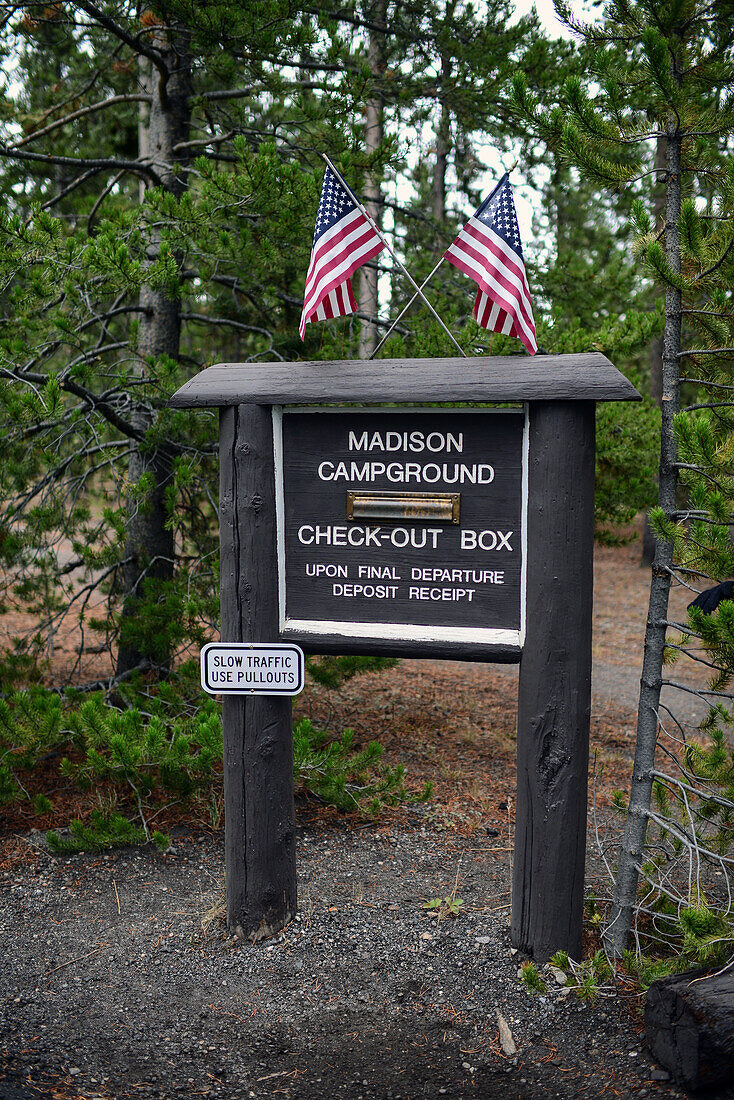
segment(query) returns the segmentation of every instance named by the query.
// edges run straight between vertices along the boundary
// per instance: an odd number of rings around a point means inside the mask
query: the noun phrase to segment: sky
[[[518,18],[529,13],[534,6],[537,10],[541,23],[549,34],[555,37],[569,38],[573,37],[557,18],[552,0],[520,0],[515,5],[516,13]],[[574,4],[575,9],[580,8],[581,5]]]

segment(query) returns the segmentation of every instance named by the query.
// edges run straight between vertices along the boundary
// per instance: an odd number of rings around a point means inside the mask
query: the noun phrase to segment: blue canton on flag
[[[340,182],[332,175],[331,170],[327,168],[324,176],[314,232],[314,242],[338,221],[344,212],[352,209],[355,205]]]
[[[311,257],[306,280],[304,302],[299,328],[300,337],[304,338],[306,324],[315,320],[323,320],[346,315],[354,311],[356,306],[350,280],[353,272],[386,247],[376,229],[353,200],[340,180],[327,168],[325,173],[317,215]]]
[[[505,240],[509,247],[513,249],[522,260],[522,248],[516,212],[508,177],[505,176],[499,187],[483,202],[476,212],[475,217],[480,221],[487,225]]]
[[[446,259],[479,284],[473,313],[478,323],[488,330],[512,335],[520,339],[531,355],[537,352],[536,333],[524,264],[519,229],[509,176],[505,174],[501,181],[466,224],[445,254]]]

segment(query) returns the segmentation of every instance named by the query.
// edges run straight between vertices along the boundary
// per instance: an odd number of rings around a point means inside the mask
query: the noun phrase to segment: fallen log
[[[646,996],[644,1013],[647,1043],[653,1057],[672,1074],[678,1084],[689,1090],[710,1089],[734,1081],[734,971],[711,974],[705,970],[696,970],[658,980],[652,983]]]

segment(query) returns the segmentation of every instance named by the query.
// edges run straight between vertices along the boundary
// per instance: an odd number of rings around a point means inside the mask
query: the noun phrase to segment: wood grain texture
[[[296,911],[295,825],[291,699],[274,696],[226,696],[223,703],[227,925],[241,937],[256,940],[283,927]],[[272,423],[270,410],[253,404],[222,409],[220,416],[221,641],[272,642],[278,639],[278,611]]]
[[[245,403],[268,404],[299,404],[353,402],[392,402],[413,403],[451,401],[498,401],[567,400],[571,401],[640,400],[640,395],[630,382],[600,353],[585,354],[392,360],[359,360],[324,362],[220,364],[207,368],[178,390],[169,403],[175,407],[218,407]]]
[[[593,576],[594,403],[542,402],[530,406],[527,596],[527,635],[520,664],[517,743],[518,767],[511,934],[514,944],[544,962],[559,948],[580,959],[584,879],[590,703]]]
[[[418,659],[479,661],[495,663],[519,663],[521,652],[519,647],[508,645],[475,644],[468,642],[427,642],[401,639],[361,638],[346,638],[341,635],[315,634],[294,629],[284,629],[280,635],[280,641],[297,643],[308,654],[353,655],[374,655]]]
[[[731,972],[709,975],[700,970],[656,980],[651,985],[645,998],[645,1028],[647,1044],[655,1059],[672,1074],[678,1084],[692,1090],[717,1088],[717,1096],[720,1088],[734,1082],[734,976]]]

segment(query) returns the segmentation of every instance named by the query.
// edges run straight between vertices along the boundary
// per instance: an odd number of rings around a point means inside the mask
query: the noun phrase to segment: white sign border
[[[235,642],[220,641],[208,643],[200,650],[200,680],[202,689],[210,695],[274,696],[292,697],[303,691],[305,680],[305,655],[301,647],[295,643],[289,642],[261,643]],[[298,685],[295,689],[289,688],[239,688],[213,687],[206,683],[205,672],[208,653],[214,649],[257,651],[288,650],[296,655],[298,663]]]
[[[353,407],[272,405],[275,481],[276,528],[279,616],[280,632],[294,630],[314,637],[336,635],[351,638],[379,639],[387,641],[400,640],[430,643],[448,642],[523,647],[526,633],[527,522],[529,459],[529,406],[526,401],[522,406],[524,417],[522,448],[521,546],[522,554],[520,585],[520,630],[491,628],[438,627],[431,625],[339,622],[327,620],[300,620],[286,618],[284,464],[283,435],[283,411],[355,414],[364,412],[394,414],[414,413],[453,414],[457,412],[499,414],[520,412],[521,408],[470,408],[466,409],[398,406],[380,407],[371,406]]]

